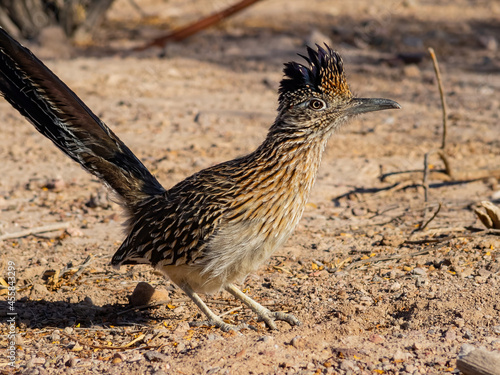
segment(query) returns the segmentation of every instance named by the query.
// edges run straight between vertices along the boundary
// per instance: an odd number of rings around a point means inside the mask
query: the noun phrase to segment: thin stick
[[[439,243],[449,241],[454,239],[463,238],[471,238],[479,236],[488,235],[495,235],[500,236],[500,230],[494,229],[489,229],[485,230],[479,231],[478,232],[459,235],[451,235],[446,237],[440,238],[429,238],[418,240],[405,240],[403,244],[416,244],[435,243]]]
[[[429,220],[423,224],[421,228],[419,228],[419,231],[423,231],[429,224],[433,220],[434,220],[440,211],[441,207],[442,207],[442,203],[440,202],[437,209]]]
[[[220,317],[230,314],[234,312],[242,309],[244,307],[242,306],[238,306],[236,307],[231,309],[219,315],[219,317]]]
[[[429,170],[428,165],[428,160],[429,154],[433,151],[425,153],[424,158],[423,180],[422,184],[424,189],[424,202],[427,203],[428,201],[428,192],[429,188],[428,181]]]
[[[19,238],[25,237],[34,234],[44,233],[58,230],[63,229],[67,229],[70,225],[70,223],[57,223],[49,225],[33,228],[28,229],[20,231],[14,233],[6,234],[0,236],[0,241],[3,240]]]
[[[446,146],[447,126],[447,108],[444,93],[440,72],[438,62],[433,48],[429,48],[428,50],[432,59],[433,63],[434,70],[436,75],[441,101],[442,106],[443,128],[441,148],[444,150]]]
[[[350,270],[358,266],[359,265],[377,262],[380,262],[406,258],[413,257],[426,254],[430,252],[430,250],[429,249],[425,249],[420,251],[408,254],[398,254],[382,257],[375,257],[358,261],[352,263],[344,269],[346,271]]]
[[[137,342],[142,341],[145,337],[145,335],[141,333],[138,337],[126,344],[120,347],[127,348],[131,346]]]
[[[102,349],[121,350],[125,350],[137,342],[144,339],[145,335],[144,334],[140,334],[137,338],[126,344],[121,346],[103,345],[97,345],[90,343],[86,342],[86,341],[74,336],[68,334],[64,332],[59,332],[63,335],[83,345],[96,349]],[[140,347],[135,349],[148,349],[155,348],[155,347],[148,345]]]
[[[82,264],[80,266],[76,273],[72,275],[70,279],[69,278],[69,282],[76,280],[86,267],[92,263],[93,259],[93,255],[91,254],[89,254]]]

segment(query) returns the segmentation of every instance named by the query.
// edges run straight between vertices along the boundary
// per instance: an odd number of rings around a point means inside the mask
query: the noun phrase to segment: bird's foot
[[[243,323],[236,325],[224,322],[221,318],[217,317],[218,318],[212,318],[208,320],[204,321],[196,322],[191,323],[192,326],[201,326],[203,325],[214,326],[220,329],[225,332],[235,331],[237,332],[243,329],[249,329],[250,327],[245,323]]]
[[[273,312],[252,299],[244,293],[237,288],[234,284],[229,284],[225,289],[234,296],[245,304],[259,316],[260,320],[264,321],[268,328],[272,330],[278,329],[274,321],[279,320],[285,321],[292,326],[296,325],[300,325],[300,321],[293,316],[293,315],[282,312]]]
[[[272,330],[276,330],[277,328],[275,321],[279,320],[284,321],[288,323],[292,326],[297,326],[301,324],[300,321],[291,314],[287,314],[283,312],[274,312],[268,310],[258,314],[261,320],[264,321],[268,328]]]

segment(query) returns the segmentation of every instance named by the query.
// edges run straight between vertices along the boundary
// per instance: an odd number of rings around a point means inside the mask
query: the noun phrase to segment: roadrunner
[[[224,289],[249,307],[272,329],[276,329],[276,320],[286,321],[292,326],[300,323],[292,314],[273,312],[251,299],[234,285],[264,262],[288,239],[301,217],[316,176],[328,138],[349,118],[363,113],[401,107],[392,100],[354,97],[347,84],[341,57],[327,46],[307,49],[304,63],[290,62],[286,64],[279,90],[278,114],[263,143],[252,153],[200,171],[166,190],[132,152],[60,79],[29,51],[0,29],[0,91],[7,101],[68,156],[115,191],[127,216],[125,240],[113,256],[111,264],[116,267],[129,264],[148,264],[161,271],[186,293],[207,317],[210,323],[226,331],[239,328],[225,322],[206,305],[197,293],[211,293]]]

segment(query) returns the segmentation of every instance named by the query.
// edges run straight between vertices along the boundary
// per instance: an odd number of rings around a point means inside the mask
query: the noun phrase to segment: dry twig
[[[145,335],[141,333],[139,336],[128,343],[124,345],[119,346],[107,345],[99,345],[93,344],[72,335],[70,335],[64,332],[59,332],[63,335],[69,338],[74,341],[86,346],[90,347],[94,349],[103,349],[120,350],[124,350],[128,349],[137,342],[142,341],[145,337]],[[157,347],[146,345],[135,349],[150,349],[157,348]]]
[[[343,270],[347,271],[357,267],[365,264],[378,262],[382,262],[399,259],[410,258],[417,256],[426,254],[430,252],[429,248],[424,250],[421,250],[413,253],[407,254],[397,254],[381,257],[374,257],[357,261],[350,264]]]
[[[24,230],[13,233],[1,235],[0,237],[0,241],[3,240],[20,238],[35,234],[44,233],[69,228],[70,224],[66,222],[64,223],[57,223],[48,225]]]
[[[430,243],[437,243],[449,241],[454,239],[463,238],[470,238],[478,236],[487,235],[495,235],[500,236],[500,229],[487,229],[489,230],[484,230],[473,233],[470,233],[458,235],[453,235],[440,238],[426,238],[418,240],[406,240],[403,244],[414,244],[414,245]]]
[[[440,202],[437,209],[436,210],[430,219],[425,222],[422,226],[418,228],[419,231],[423,231],[430,223],[431,222],[436,218],[441,209],[442,205],[442,203]]]
[[[80,266],[75,274],[73,274],[69,280],[69,282],[75,281],[87,266],[89,266],[92,262],[94,258],[92,254],[89,254],[82,264]]]
[[[443,129],[442,136],[441,148],[443,151],[446,147],[447,125],[447,107],[445,99],[441,76],[437,59],[433,48],[428,48],[428,50],[432,59],[435,73],[437,80],[441,100],[442,108]]]
[[[242,0],[237,3],[224,9],[223,10],[184,27],[183,27],[178,30],[163,36],[157,38],[143,46],[137,48],[134,50],[141,51],[154,46],[164,48],[167,43],[181,41],[209,27],[234,14],[239,12],[261,0]]]

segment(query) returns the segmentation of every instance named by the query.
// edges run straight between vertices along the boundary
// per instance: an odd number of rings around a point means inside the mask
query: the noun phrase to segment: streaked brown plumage
[[[300,323],[291,315],[271,312],[239,291],[234,284],[253,271],[287,240],[301,217],[320,164],[321,156],[329,138],[335,130],[350,117],[366,112],[399,107],[397,103],[384,99],[364,99],[354,98],[347,84],[340,56],[329,48],[308,49],[307,66],[293,62],[286,64],[280,88],[278,114],[264,142],[251,154],[202,170],[166,191],[128,148],[85,105],[76,95],[33,55],[0,29],[0,90],[5,98],[64,152],[117,192],[128,215],[127,237],[112,259],[112,265],[147,263],[160,270],[185,291],[207,316],[210,322],[225,330],[236,328],[225,323],[204,304],[197,293],[209,293],[224,289],[246,304],[260,316],[270,328],[276,328],[274,320],[284,320],[292,324]]]

